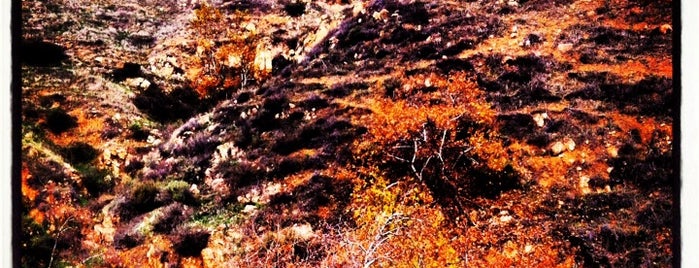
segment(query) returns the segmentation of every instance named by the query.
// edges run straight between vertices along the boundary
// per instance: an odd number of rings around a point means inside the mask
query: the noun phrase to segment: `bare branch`
[[[430,161],[433,157],[434,156],[430,156],[423,165],[420,171],[419,176],[420,181],[422,181],[423,177],[424,169],[426,168]]]
[[[51,252],[50,259],[49,263],[47,267],[52,267],[52,264],[54,260],[56,248],[57,248],[57,244],[60,237],[63,232],[72,228],[73,227],[67,227],[66,229],[66,224],[72,220],[74,216],[71,216],[62,223],[61,227],[59,227],[57,234],[56,232],[56,236],[54,239],[54,244]]]
[[[403,158],[393,155],[389,153],[387,153],[388,155],[389,156],[400,161],[408,163],[406,162],[410,162],[409,161]]]

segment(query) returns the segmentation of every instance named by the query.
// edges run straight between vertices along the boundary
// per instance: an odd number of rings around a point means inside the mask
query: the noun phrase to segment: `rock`
[[[507,223],[511,221],[512,221],[513,217],[509,215],[502,215],[499,219],[501,223]]]
[[[519,5],[519,3],[518,2],[514,0],[509,0],[511,1],[508,1],[507,5],[513,7],[518,7]]]
[[[151,83],[151,82],[142,77],[139,77],[135,78],[127,78],[125,81],[126,84],[132,87],[144,90],[150,87]]]
[[[257,28],[255,24],[251,23],[247,23],[245,27],[244,27],[247,31],[251,32],[255,32]]]
[[[230,190],[227,184],[223,178],[216,178],[214,179],[206,182],[208,185],[216,194],[221,195],[226,195],[230,193]]]
[[[248,214],[252,214],[256,212],[257,211],[257,207],[253,205],[246,205],[242,211],[244,213]]]
[[[556,156],[561,154],[566,148],[566,147],[563,142],[558,141],[552,144],[551,144],[549,148],[552,154],[552,155]]]
[[[574,151],[576,146],[575,142],[571,139],[569,138],[565,138],[563,142],[565,146],[568,151]]]
[[[587,194],[591,192],[589,185],[590,178],[587,176],[581,176],[579,181],[579,185],[578,185],[580,189],[583,194]]]
[[[545,124],[545,120],[548,119],[549,119],[548,114],[544,112],[545,113],[538,113],[534,115],[533,114],[533,119],[538,127],[543,127]]]
[[[562,44],[558,44],[557,49],[562,52],[566,52],[570,51],[573,47],[573,44],[571,43],[560,43]]]
[[[242,66],[242,58],[238,55],[232,53],[230,54],[229,54],[224,64],[227,67],[234,68],[238,68]]]
[[[296,225],[292,226],[290,230],[293,237],[301,241],[307,241],[314,237],[315,235],[311,226],[312,225],[305,223],[307,224],[300,225],[294,224]]]
[[[197,184],[192,184],[189,189],[190,193],[191,193],[195,196],[196,196],[200,193],[200,189],[199,191]]]

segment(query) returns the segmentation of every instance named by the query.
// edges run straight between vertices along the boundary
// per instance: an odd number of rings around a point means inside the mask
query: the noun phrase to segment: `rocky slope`
[[[671,1],[583,0],[529,1],[210,1],[138,1],[22,0],[22,178],[21,266],[150,267],[329,267],[436,267],[669,266],[673,264],[674,167],[672,116],[678,106],[673,91]]]

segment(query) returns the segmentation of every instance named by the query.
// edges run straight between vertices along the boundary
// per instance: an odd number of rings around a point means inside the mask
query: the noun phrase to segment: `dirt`
[[[673,117],[678,106],[672,74],[672,1],[582,0],[550,1],[223,1],[129,2],[53,0],[22,2],[22,176],[15,181],[22,191],[20,266],[152,267],[291,266],[468,267],[625,267],[670,266],[675,263],[676,169],[673,148]],[[255,63],[250,69],[237,61]]]

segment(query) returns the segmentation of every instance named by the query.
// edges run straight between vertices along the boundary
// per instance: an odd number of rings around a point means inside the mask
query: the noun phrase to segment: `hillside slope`
[[[23,23],[22,80],[22,223],[21,266],[148,267],[594,267],[665,267],[673,264],[673,112],[677,107],[672,78],[672,1],[585,0],[455,1],[209,1],[138,1],[22,0]]]

